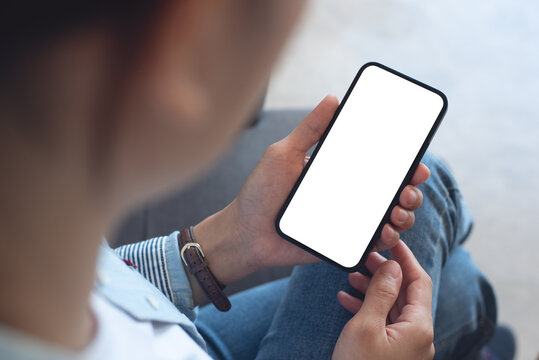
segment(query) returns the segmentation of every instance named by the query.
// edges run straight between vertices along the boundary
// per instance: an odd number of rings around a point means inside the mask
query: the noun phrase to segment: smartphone
[[[397,204],[401,191],[408,184],[446,112],[447,106],[446,96],[440,91],[378,63],[370,62],[361,67],[330,123],[317,145],[276,219],[276,229],[280,236],[324,260],[350,272],[359,270],[380,236],[383,225],[388,222],[393,207]]]

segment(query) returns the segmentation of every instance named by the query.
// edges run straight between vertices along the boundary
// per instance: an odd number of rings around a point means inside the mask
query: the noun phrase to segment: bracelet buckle
[[[198,251],[203,259],[205,258],[205,256],[200,244],[193,242],[189,242],[185,244],[180,251],[180,255],[183,262],[188,269],[189,267],[189,265],[186,260],[184,254],[184,252],[188,249],[192,247],[195,247]]]

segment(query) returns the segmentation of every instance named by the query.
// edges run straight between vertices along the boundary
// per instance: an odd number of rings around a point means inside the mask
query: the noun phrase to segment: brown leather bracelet
[[[231,308],[231,304],[227,296],[223,293],[224,285],[220,284],[210,270],[206,261],[205,256],[201,247],[194,239],[192,228],[192,226],[181,231],[178,236],[178,240],[181,258],[188,270],[197,280],[205,293],[218,310],[225,312]]]

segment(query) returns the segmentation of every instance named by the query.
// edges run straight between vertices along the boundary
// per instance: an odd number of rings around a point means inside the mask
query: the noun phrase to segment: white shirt
[[[0,327],[0,352],[2,359],[22,360],[41,359],[59,360],[70,359],[84,360],[105,359],[115,360],[152,359],[211,359],[208,355],[179,325],[152,321],[140,321],[120,309],[95,292],[91,298],[91,305],[94,312],[97,324],[97,330],[91,343],[83,350],[79,352],[70,352],[51,345],[40,340],[4,327]]]

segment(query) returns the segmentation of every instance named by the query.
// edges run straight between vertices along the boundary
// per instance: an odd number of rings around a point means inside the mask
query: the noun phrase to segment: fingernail
[[[386,261],[383,265],[381,269],[381,272],[386,275],[390,276],[391,278],[396,279],[400,276],[400,266],[394,261]]]
[[[384,236],[381,236],[380,242],[385,246],[384,248],[391,244],[386,243],[386,237],[388,237],[391,239],[394,235],[395,237],[396,231],[389,225],[390,226],[386,225],[387,226],[384,226],[383,232],[385,232]]]
[[[416,190],[414,188],[411,192],[410,198],[411,196],[411,202],[415,203],[417,201],[418,195]]]
[[[403,209],[400,209],[399,212],[398,217],[399,221],[403,222],[407,220],[409,215],[408,216],[408,212]]]

